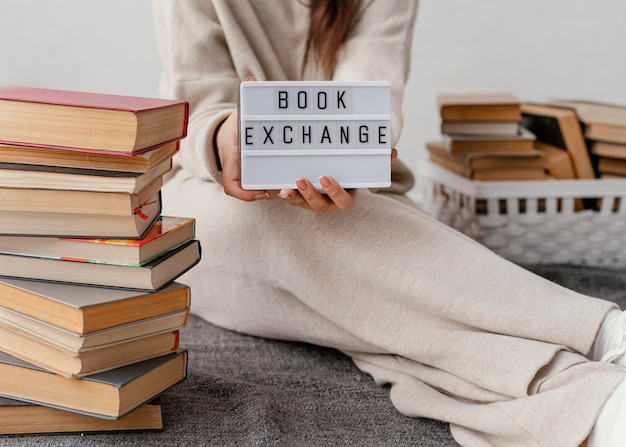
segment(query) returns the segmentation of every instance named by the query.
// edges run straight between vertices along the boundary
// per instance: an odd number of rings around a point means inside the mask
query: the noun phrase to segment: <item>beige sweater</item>
[[[221,181],[212,145],[215,128],[236,108],[239,83],[252,76],[258,80],[318,80],[325,79],[315,64],[309,64],[305,73],[301,77],[301,66],[308,27],[308,8],[305,1],[271,0],[243,0],[183,1],[157,0],[155,4],[157,33],[163,62],[162,93],[165,97],[184,98],[190,102],[190,122],[188,138],[184,140],[179,159],[183,167],[201,179]],[[392,93],[392,143],[397,144],[402,125],[402,99],[409,68],[411,38],[417,7],[417,0],[365,0],[358,23],[340,57],[333,79],[346,81],[383,80],[390,82]],[[394,182],[402,181],[404,190],[412,185],[411,174],[400,162],[394,165]]]
[[[566,290],[502,259],[482,246],[391,197],[404,195],[360,192],[354,208],[324,215],[293,207],[279,199],[244,202],[224,194],[211,145],[216,125],[235,108],[237,86],[250,75],[260,80],[298,79],[308,16],[304,0],[156,0],[157,27],[164,62],[163,95],[191,101],[190,131],[179,156],[185,168],[176,171],[163,190],[164,213],[175,215],[191,215],[197,218],[197,235],[203,246],[202,262],[180,279],[192,287],[192,312],[215,324],[252,335],[308,342],[340,349],[381,384],[390,384],[393,404],[408,416],[432,418],[450,422],[454,436],[464,446],[544,446],[577,447],[586,438],[604,402],[626,375],[621,367],[590,361],[585,357],[611,304]],[[368,3],[336,69],[335,78],[344,80],[387,79],[393,87],[393,118],[394,142],[400,131],[401,98],[409,66],[409,47],[417,2],[406,0],[373,0]],[[304,78],[319,78],[312,66]],[[401,165],[393,163],[396,181]],[[412,176],[405,170],[405,189]]]

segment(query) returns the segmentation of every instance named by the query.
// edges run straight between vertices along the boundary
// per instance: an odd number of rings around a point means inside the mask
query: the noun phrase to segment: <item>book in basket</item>
[[[541,152],[537,150],[526,153],[481,153],[457,154],[449,152],[442,143],[437,141],[426,142],[426,147],[431,161],[454,172],[467,178],[484,180],[507,179],[535,179],[546,178],[546,162]]]
[[[445,147],[449,152],[457,154],[486,153],[506,153],[525,154],[532,153],[534,149],[535,135],[523,127],[518,134],[488,134],[480,135],[446,134],[442,135],[442,141]]]
[[[165,143],[181,139],[186,136],[189,104],[184,101],[71,91],[12,86],[0,88],[0,142],[17,145],[46,147],[59,149],[129,154],[137,153],[149,150]]]
[[[0,351],[0,375],[3,379],[0,383],[0,395],[8,398],[106,419],[119,419],[158,396],[187,377],[187,351],[183,349],[179,351],[112,370],[82,378],[70,379],[36,366]]]
[[[572,160],[577,179],[584,179],[595,178],[595,174],[577,115],[573,110],[540,104],[523,103],[522,108],[522,123],[534,133],[539,141],[555,146],[567,151]]]
[[[451,122],[518,122],[521,120],[519,99],[510,93],[506,92],[499,93],[482,93],[460,94],[441,94],[437,96],[437,103],[440,117],[444,123]]]

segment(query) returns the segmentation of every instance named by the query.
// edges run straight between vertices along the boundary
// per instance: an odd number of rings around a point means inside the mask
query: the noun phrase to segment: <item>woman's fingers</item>
[[[337,209],[343,210],[351,208],[355,204],[357,191],[356,189],[347,190],[341,187],[332,177],[323,176],[319,179],[322,187],[327,196],[333,203]]]
[[[344,210],[353,206],[356,201],[357,189],[345,190],[331,177],[324,176],[320,178],[321,191],[315,188],[314,186],[308,179],[302,178],[296,181],[297,190],[287,189],[281,190],[278,195],[284,200],[292,205],[318,212],[330,212],[338,210]]]

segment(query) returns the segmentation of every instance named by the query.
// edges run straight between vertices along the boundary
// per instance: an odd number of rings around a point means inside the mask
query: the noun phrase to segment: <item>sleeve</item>
[[[396,146],[402,127],[402,103],[405,85],[409,74],[413,29],[417,12],[418,0],[371,0],[366,2],[354,27],[339,57],[333,79],[354,81],[363,80],[385,80],[389,82],[391,90],[392,138],[392,145]]]
[[[178,1],[168,0],[154,0],[155,27],[162,64],[161,85],[161,93],[163,97],[185,99],[190,103],[188,136],[182,142],[178,157],[183,167],[195,176],[202,179],[223,182],[213,147],[213,139],[217,128],[236,108],[238,86],[240,82],[227,47],[224,35],[212,2],[193,0]]]

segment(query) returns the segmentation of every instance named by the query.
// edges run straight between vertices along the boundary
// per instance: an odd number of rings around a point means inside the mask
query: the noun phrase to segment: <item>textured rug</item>
[[[388,388],[377,386],[369,376],[360,372],[347,357],[333,350],[304,344],[274,341],[237,334],[211,325],[193,316],[182,334],[181,345],[189,350],[189,375],[187,380],[167,392],[162,398],[164,429],[158,432],[20,436],[0,436],[0,446],[177,446],[395,446],[458,446],[450,434],[447,424],[432,420],[407,418],[394,409],[388,397]],[[544,266],[528,268],[539,274],[581,292],[618,302],[623,308],[626,301],[626,277],[623,271],[606,270],[582,267]]]

